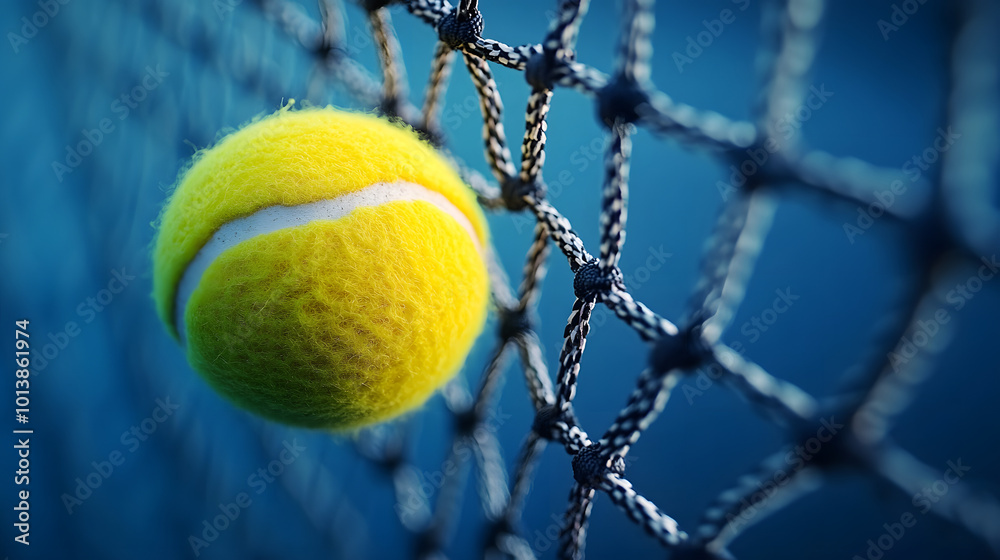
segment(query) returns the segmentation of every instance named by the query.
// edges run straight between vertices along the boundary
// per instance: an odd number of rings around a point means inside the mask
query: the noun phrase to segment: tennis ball
[[[485,220],[470,190],[440,155],[411,130],[374,116],[321,108],[294,110],[286,108],[237,130],[196,155],[162,213],[153,250],[154,300],[159,316],[184,347],[190,363],[212,387],[239,406],[278,422],[312,428],[349,429],[388,419],[418,407],[458,371],[486,319],[489,283],[484,258],[488,235]]]

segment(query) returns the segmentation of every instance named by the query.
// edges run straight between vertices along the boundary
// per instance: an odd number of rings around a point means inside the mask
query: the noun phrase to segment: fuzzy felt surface
[[[342,220],[317,222],[256,237],[224,252],[206,272],[186,311],[189,360],[214,388],[240,406],[276,421],[307,427],[345,429],[387,419],[420,405],[459,369],[486,319],[488,284],[486,269],[466,230],[434,206],[425,202],[395,202],[377,207],[358,209]]]
[[[404,181],[416,183],[441,194],[468,217],[484,245],[488,235],[485,220],[472,193],[446,161],[428,144],[420,140],[413,131],[372,115],[345,112],[329,108],[308,108],[296,110],[284,109],[255,121],[225,137],[213,147],[199,152],[180,180],[159,220],[157,237],[153,249],[153,296],[157,311],[173,336],[177,337],[173,308],[177,285],[186,266],[198,251],[221,225],[233,219],[249,215],[262,208],[277,205],[293,206],[360,190],[374,183]]]
[[[390,418],[417,407],[459,370],[486,319],[489,295],[485,259],[467,229],[439,207],[427,201],[411,200],[357,208],[337,220],[318,220],[250,238],[222,252],[203,273],[184,310],[186,350],[190,363],[214,388],[237,405],[268,418],[296,426],[346,430]],[[410,182],[441,194],[469,220],[481,247],[488,245],[486,222],[471,191],[438,153],[409,130],[369,115],[326,109],[281,110],[225,137],[214,147],[199,153],[182,177],[161,217],[153,250],[153,297],[158,313],[175,338],[174,309],[178,282],[194,256],[221,225],[276,205],[292,207],[361,190],[375,183]]]

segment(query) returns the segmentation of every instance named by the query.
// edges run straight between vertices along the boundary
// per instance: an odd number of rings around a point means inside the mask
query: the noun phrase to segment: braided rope
[[[500,342],[475,394],[450,385],[444,396],[456,419],[456,441],[473,447],[483,509],[492,527],[483,555],[533,559],[534,554],[517,529],[534,470],[550,440],[572,455],[574,481],[560,534],[560,558],[583,558],[588,520],[599,491],[658,542],[685,558],[729,558],[727,546],[749,526],[820,485],[828,472],[847,470],[877,476],[909,493],[941,475],[889,441],[888,430],[930,372],[934,349],[898,368],[886,357],[935,310],[933,270],[946,259],[976,260],[996,250],[1000,220],[992,202],[994,186],[968,170],[997,164],[1000,142],[996,128],[969,120],[998,113],[998,81],[977,79],[979,68],[997,66],[998,53],[976,48],[1000,21],[1000,10],[987,0],[965,0],[955,33],[948,124],[959,125],[977,140],[947,153],[940,184],[916,184],[913,195],[885,210],[887,215],[912,228],[932,228],[925,236],[940,240],[921,260],[922,280],[906,311],[893,320],[880,350],[835,405],[825,405],[719,342],[744,295],[774,212],[773,188],[788,184],[831,198],[870,204],[876,191],[900,176],[898,172],[812,150],[795,134],[745,184],[729,192],[702,263],[702,277],[692,296],[689,317],[678,326],[653,312],[629,292],[617,267],[625,239],[632,133],[636,125],[739,166],[746,150],[767,148],[775,118],[802,104],[825,7],[823,0],[782,0],[765,9],[760,90],[751,124],[678,103],[652,85],[650,68],[653,0],[626,0],[614,71],[610,76],[575,59],[575,46],[588,6],[587,0],[561,0],[549,31],[541,43],[515,46],[482,37],[483,22],[475,1],[463,0],[457,8],[443,0],[401,0],[410,13],[432,27],[439,36],[422,111],[409,108],[402,57],[384,2],[366,2],[383,72],[381,86],[337,47],[343,34],[338,2],[323,0],[323,24],[290,15],[283,0],[257,0],[263,11],[302,46],[318,54],[320,68],[338,78],[361,103],[375,105],[439,139],[438,120],[454,52],[459,50],[480,99],[485,154],[496,184],[469,169],[462,172],[488,210],[530,211],[537,221],[518,290],[512,289],[503,270],[491,260],[493,295],[500,319]],[[794,445],[776,452],[715,500],[691,535],[635,489],[624,474],[626,454],[667,404],[672,389],[689,371],[713,367],[724,383],[803,445],[821,429],[833,430],[832,441],[789,473],[781,469]],[[601,208],[599,256],[591,256],[570,223],[544,196],[546,121],[554,87],[573,89],[593,99],[609,134]],[[572,411],[593,308],[602,303],[651,346],[650,363],[619,415],[599,440],[591,441]],[[553,385],[532,322],[550,252],[549,241],[565,256],[574,275],[575,296]],[[495,402],[508,357],[518,356],[536,417],[515,464],[509,491],[497,438],[483,429]],[[412,507],[400,523],[421,536],[417,557],[442,558],[460,506],[465,467],[446,475],[433,508]],[[951,493],[931,510],[981,538],[1000,554],[1000,504],[990,497],[966,491]],[[532,89],[527,104],[519,173],[513,161],[501,120],[503,106],[489,63],[523,71]],[[385,429],[367,430],[358,445],[363,455],[390,470],[399,497],[415,482],[403,474],[402,432],[385,442]],[[762,498],[755,491],[780,473],[783,481]],[[449,461],[465,464],[452,450]]]

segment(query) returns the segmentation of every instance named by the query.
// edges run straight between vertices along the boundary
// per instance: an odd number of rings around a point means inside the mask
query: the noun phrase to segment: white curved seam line
[[[298,227],[319,220],[335,220],[345,217],[357,208],[378,206],[395,201],[422,201],[430,203],[453,218],[466,230],[477,250],[482,254],[482,248],[474,227],[468,217],[463,213],[443,195],[414,183],[402,181],[393,183],[375,183],[362,189],[333,198],[292,206],[272,206],[261,209],[247,216],[235,219],[221,226],[190,262],[185,270],[179,283],[174,301],[174,320],[181,343],[186,345],[184,317],[188,301],[208,268],[224,251],[252,238],[288,228]]]

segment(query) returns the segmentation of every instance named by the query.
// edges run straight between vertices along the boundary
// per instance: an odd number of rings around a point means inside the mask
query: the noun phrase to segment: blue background
[[[153,314],[149,252],[154,222],[179,171],[196,147],[208,146],[223,131],[282,105],[287,98],[350,106],[350,100],[332,86],[308,91],[312,60],[247,2],[182,2],[103,2],[71,0],[26,42],[15,47],[8,40],[40,7],[31,1],[0,4],[3,126],[0,204],[0,339],[13,346],[14,319],[29,319],[34,346],[62,340],[32,377],[31,547],[12,543],[15,457],[6,435],[0,456],[0,551],[11,558],[193,558],[188,538],[242,491],[254,501],[200,556],[204,558],[407,558],[414,543],[392,514],[392,491],[384,474],[357,456],[348,440],[271,425],[233,408],[205,387]],[[877,321],[895,308],[912,276],[899,255],[909,241],[889,220],[880,220],[852,245],[842,227],[857,218],[857,207],[793,191],[783,195],[749,291],[725,340],[744,343],[748,357],[816,396],[833,395],[844,372],[868,352]],[[929,0],[885,41],[875,22],[890,17],[892,2],[832,1],[812,83],[835,93],[802,124],[809,145],[896,169],[931,145],[944,115],[947,76],[946,1]],[[695,282],[703,246],[722,200],[714,185],[730,173],[710,156],[642,131],[635,135],[627,242],[621,264],[635,296],[666,318],[681,320]],[[718,386],[685,397],[686,379],[629,457],[627,476],[641,492],[690,532],[708,503],[783,441],[783,435],[729,390]],[[902,415],[892,437],[938,470],[959,458],[972,469],[963,484],[1000,494],[995,341],[1000,288],[990,283],[965,307],[951,312],[952,341],[911,409]],[[715,1],[658,3],[653,81],[676,100],[746,120],[756,98],[755,53],[760,41],[760,2]],[[913,507],[910,497],[864,476],[844,476],[750,529],[731,548],[738,557],[848,559]],[[592,101],[575,91],[557,90],[549,117],[546,168],[552,202],[570,219],[592,252],[597,248],[603,134]],[[597,436],[610,424],[647,360],[647,345],[609,314],[598,309],[583,363],[576,408],[583,428]],[[552,445],[545,453],[524,516],[524,534],[540,556],[553,558],[554,515],[561,515],[571,483],[570,457]],[[664,556],[663,550],[608,501],[597,496],[587,548],[590,558]],[[464,68],[456,65],[443,118],[453,153],[485,174],[478,106]],[[929,515],[917,514],[918,522],[884,558],[983,557],[988,549],[965,532]],[[538,42],[546,32],[548,3],[483,1],[487,36],[512,44]],[[572,300],[572,277],[563,259],[555,254],[539,308],[541,339],[553,373]],[[519,367],[512,367],[495,424],[509,468],[533,419]],[[595,2],[582,28],[578,60],[610,72],[620,13],[614,2]],[[411,455],[419,471],[438,472],[450,439],[449,419],[438,396],[420,413]],[[415,99],[422,93],[435,38],[430,28],[398,7],[393,9]],[[489,218],[499,255],[516,280],[532,233],[528,217],[496,214]],[[493,67],[507,110],[503,120],[516,157],[528,89],[521,72]],[[455,559],[476,557],[484,522],[474,492],[469,492],[450,553]],[[736,19],[681,72],[670,56],[728,7]],[[115,127],[73,171],[58,177],[52,166],[107,117]],[[70,514],[61,498],[117,451],[125,460]],[[307,449],[258,495],[247,479],[293,441]],[[778,288],[800,298],[753,344],[741,327],[770,307]],[[377,67],[362,13],[351,6],[347,40],[352,54],[373,70]],[[142,82],[147,67],[160,68],[167,76],[123,119],[113,100]],[[153,414],[161,398],[180,406],[131,452],[121,435]],[[494,343],[491,321],[462,374],[473,385]],[[135,277],[98,312],[80,312],[113,279],[115,270]],[[6,369],[0,384],[0,419],[13,429],[13,373]],[[642,272],[651,251],[670,253],[659,269]],[[969,277],[975,269],[961,266],[948,273],[944,287]]]

